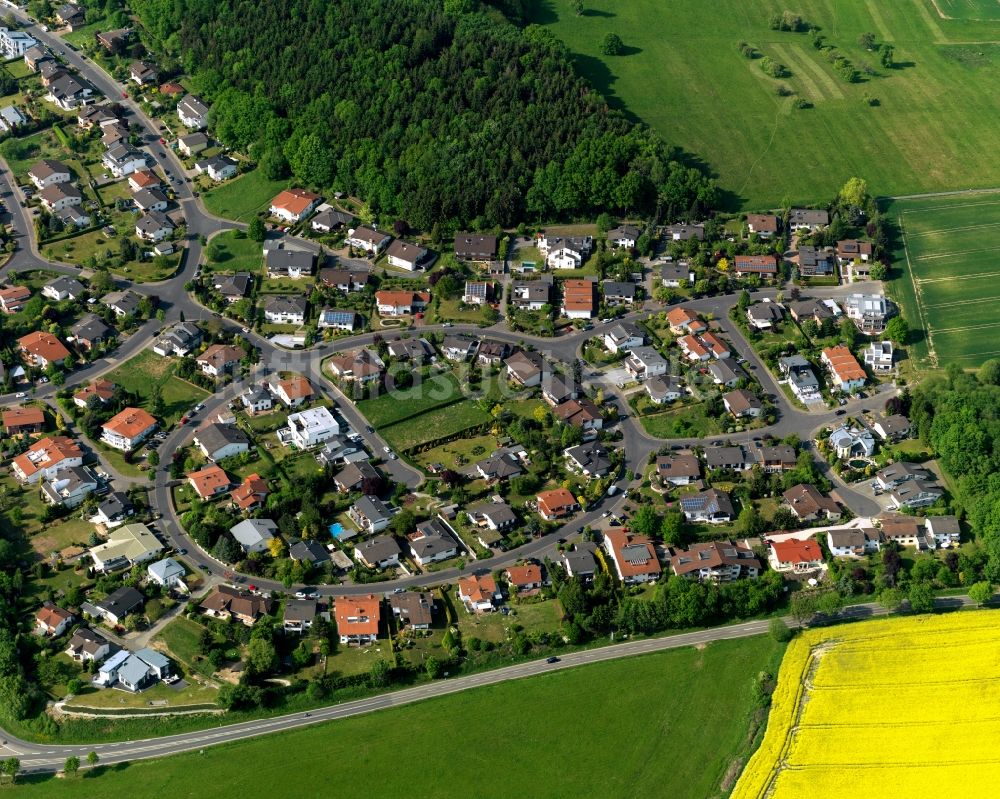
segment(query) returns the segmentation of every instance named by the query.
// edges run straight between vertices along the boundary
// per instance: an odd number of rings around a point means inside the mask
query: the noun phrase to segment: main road
[[[461,677],[438,680],[415,687],[328,706],[315,710],[220,726],[199,731],[131,741],[89,745],[57,745],[24,741],[5,733],[0,757],[18,757],[24,772],[50,772],[60,770],[68,757],[77,756],[83,765],[90,750],[96,752],[102,765],[154,758],[202,749],[209,746],[298,729],[322,723],[415,703],[428,699],[584,665],[687,647],[766,634],[769,628],[769,620],[755,620],[722,627],[661,637],[641,639],[563,654],[555,664],[540,659]],[[850,606],[830,621],[858,620],[886,614],[886,609],[873,603]],[[937,600],[941,609],[955,609],[974,606],[972,601],[963,596]],[[783,620],[791,629],[801,625],[790,617]]]

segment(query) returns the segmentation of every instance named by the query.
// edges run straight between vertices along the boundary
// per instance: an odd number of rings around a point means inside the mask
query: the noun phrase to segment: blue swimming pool
[[[335,539],[339,539],[343,530],[343,526],[339,523],[334,523],[329,526],[330,533]]]

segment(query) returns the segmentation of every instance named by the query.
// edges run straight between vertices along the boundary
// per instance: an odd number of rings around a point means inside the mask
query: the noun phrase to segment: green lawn
[[[721,433],[722,429],[719,424],[718,420],[705,416],[703,403],[688,405],[653,415],[640,417],[640,421],[647,434],[660,438],[676,438],[699,437]]]
[[[77,49],[80,49],[87,45],[94,43],[96,34],[108,29],[107,24],[105,20],[99,20],[76,29],[71,32],[64,35],[63,40]]]
[[[659,131],[665,140],[699,157],[717,174],[731,207],[765,208],[806,201],[828,202],[848,177],[861,174],[880,195],[891,195],[1000,185],[1000,164],[995,157],[1000,139],[993,89],[1000,74],[1000,9],[992,0],[898,0],[889,4],[875,0],[805,0],[792,4],[771,0],[677,0],[666,6],[658,0],[589,0],[579,16],[565,0],[540,0],[526,6],[533,21],[546,25],[569,46],[580,71],[617,107],[621,107]],[[825,39],[858,67],[871,66],[876,74],[859,83],[848,83],[834,71],[825,54],[815,49],[806,34],[769,30],[768,17],[788,9],[820,28]],[[763,74],[759,60],[742,57],[736,45],[743,40],[789,69],[791,76],[777,81]],[[857,42],[864,31],[895,45],[895,68],[886,69]],[[600,42],[608,32],[619,34],[627,50],[623,56],[603,56]],[[782,83],[795,94],[784,98],[776,92]],[[801,98],[813,106],[800,111],[793,106]],[[875,107],[865,103],[865,94],[879,99]],[[961,19],[943,19],[934,6],[947,14]]]
[[[439,463],[448,469],[457,469],[488,456],[496,450],[497,446],[496,438],[492,434],[461,439],[427,450],[416,455],[414,459],[417,463],[425,468],[435,463]]]
[[[914,332],[908,351],[916,367],[944,366],[953,361],[965,366],[978,366],[984,359],[1000,354],[1000,321],[991,312],[1000,296],[996,281],[1000,263],[995,239],[1000,228],[1000,194],[965,194],[919,200],[893,201],[885,204],[887,214],[896,222],[899,230],[890,290]]]
[[[492,417],[472,401],[464,400],[445,407],[440,407],[404,421],[381,429],[380,433],[391,446],[402,452],[429,441],[447,436],[490,421]]]
[[[203,399],[208,396],[208,392],[175,376],[177,362],[171,358],[164,358],[147,349],[106,375],[107,379],[139,395],[146,402],[151,396],[154,385],[160,387],[165,407],[162,421],[167,426],[174,424],[186,411]]]
[[[204,267],[207,271],[216,272],[221,271],[225,272],[248,271],[253,273],[259,271],[262,261],[262,249],[261,244],[247,237],[245,233],[229,230],[212,237],[209,247],[218,250],[218,256],[215,260],[206,262]]]
[[[502,642],[508,639],[507,629],[511,626],[517,624],[533,632],[558,632],[562,613],[557,600],[520,604],[515,601],[510,604],[511,612],[508,616],[500,613],[469,614],[458,600],[454,600],[458,617],[458,626],[465,638],[475,637],[496,643]]]
[[[206,784],[244,785],[252,763],[253,796],[279,794],[286,799],[311,799],[329,792],[331,784],[343,793],[361,792],[376,799],[402,796],[445,797],[474,794],[496,797],[670,797],[674,799],[703,799],[724,795],[723,779],[730,787],[748,753],[748,729],[752,716],[751,679],[761,671],[776,672],[783,647],[764,637],[715,643],[702,650],[688,649],[592,665],[465,692],[409,706],[233,744],[153,762],[133,762],[126,768],[110,767],[93,787],[104,796],[168,794],[176,799],[204,796]],[[37,799],[80,796],[79,781],[40,777],[32,792]],[[400,767],[399,755],[411,747],[414,733],[432,734],[435,745],[422,749],[419,767]],[[492,745],[472,746],[468,737],[469,719],[481,719],[489,726]],[[287,767],[292,756],[297,767]]]
[[[462,396],[462,388],[454,374],[449,372],[428,379],[410,389],[385,393],[375,398],[358,402],[357,407],[373,426],[380,429],[432,409],[451,404]]]
[[[470,324],[487,324],[486,311],[488,306],[470,305],[463,305],[460,299],[442,299],[436,309],[436,321],[449,321]]]
[[[212,674],[213,670],[210,664],[200,656],[200,640],[205,628],[196,622],[181,616],[174,619],[157,634],[153,641],[162,644],[174,658],[183,664],[186,668],[208,676]]]
[[[287,181],[272,181],[267,179],[261,170],[254,170],[225,183],[201,196],[209,213],[239,221],[246,221],[256,213],[269,207],[271,199],[287,186]]]

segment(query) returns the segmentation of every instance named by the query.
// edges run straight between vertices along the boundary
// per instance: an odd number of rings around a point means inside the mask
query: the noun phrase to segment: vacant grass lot
[[[187,410],[209,395],[206,391],[190,383],[175,376],[176,361],[170,358],[164,358],[147,349],[106,375],[107,379],[139,395],[146,404],[151,397],[154,385],[160,387],[165,408],[162,420],[165,426],[173,425]]]
[[[565,0],[541,0],[528,6],[535,22],[547,25],[574,52],[579,70],[614,104],[654,127],[666,141],[703,159],[729,193],[729,206],[778,207],[784,202],[828,201],[850,175],[863,175],[878,194],[889,195],[1000,185],[1000,164],[994,156],[1000,142],[994,87],[1000,72],[1000,6],[991,0],[936,0],[943,13],[962,18],[943,19],[932,0],[898,0],[889,4],[872,0],[805,0],[792,4],[775,0],[677,0],[666,5],[658,0],[590,0],[579,17]],[[821,28],[823,35],[859,68],[868,64],[877,74],[852,85],[835,73],[825,55],[814,49],[806,34],[770,31],[768,17],[788,9]],[[778,81],[765,75],[756,60],[745,59],[736,48],[741,40],[787,67],[791,75]],[[864,31],[895,45],[895,68],[886,69],[857,42]],[[621,36],[627,51],[621,56],[602,56],[601,41],[609,31]],[[776,92],[782,83],[795,95],[781,98]],[[798,98],[813,105],[801,111],[793,107]],[[865,103],[866,92],[880,102],[875,108]]]
[[[1000,296],[997,279],[1000,274],[1000,246],[996,243],[1000,229],[1000,194],[964,194],[955,196],[890,202],[886,206],[887,212],[896,222],[900,231],[891,291],[915,333],[910,355],[918,366],[943,366],[954,360],[963,366],[973,367],[1000,352],[1000,320],[993,311]]]
[[[462,395],[462,390],[456,377],[449,372],[432,377],[407,390],[389,392],[372,399],[362,401],[357,403],[358,408],[374,427],[382,428],[426,411],[453,403]]]
[[[246,221],[259,211],[269,208],[271,199],[287,186],[287,181],[269,181],[260,170],[255,170],[227,182],[203,194],[202,199],[207,210],[215,215],[239,221]]]
[[[245,271],[253,273],[259,271],[262,261],[262,248],[261,244],[247,237],[245,233],[229,230],[212,237],[209,248],[214,250],[217,256],[215,260],[209,261],[203,266],[207,271],[216,272],[228,272]]]
[[[331,784],[346,795],[358,791],[376,799],[404,796],[449,797],[473,794],[494,797],[670,797],[674,799],[704,799],[721,795],[720,782],[746,744],[751,705],[751,678],[761,670],[775,671],[782,648],[766,637],[754,638],[588,666],[461,693],[411,706],[217,748],[149,763],[135,762],[117,771],[114,766],[99,777],[99,793],[104,796],[168,794],[175,799],[201,798],[207,784],[246,785],[248,764],[252,764],[253,796],[279,795],[287,799],[309,799],[329,793]],[[44,778],[32,790],[37,799],[80,796],[79,781]],[[399,754],[411,747],[415,732],[431,732],[435,745],[423,748],[419,768],[401,767]],[[488,723],[492,745],[470,747],[467,734],[470,718]]]
[[[444,437],[490,421],[491,416],[470,400],[463,400],[454,404],[428,411],[421,415],[381,429],[380,433],[391,446],[401,451],[405,451],[420,444]]]

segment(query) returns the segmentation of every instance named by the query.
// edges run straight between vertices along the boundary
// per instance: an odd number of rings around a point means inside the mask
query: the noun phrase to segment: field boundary
[[[899,227],[904,252],[906,259],[906,267],[913,292],[914,300],[918,317],[927,342],[928,356],[933,366],[937,367],[937,357],[933,343],[932,332],[925,315],[918,285],[914,273],[913,266],[910,256],[905,227],[903,221],[903,215],[901,211],[897,217],[897,223]]]

